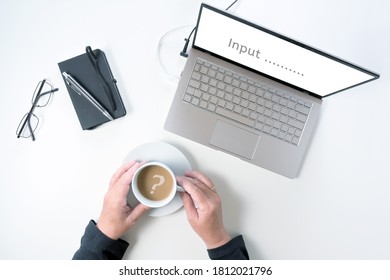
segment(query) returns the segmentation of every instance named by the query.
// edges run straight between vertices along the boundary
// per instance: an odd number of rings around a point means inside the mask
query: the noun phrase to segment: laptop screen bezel
[[[200,9],[197,21],[196,28],[192,45],[193,48],[210,54],[221,59],[244,68],[262,75],[273,80],[298,90],[304,92],[321,99],[349,89],[369,82],[377,79],[381,76],[374,72],[352,63],[320,50],[281,34],[263,27],[219,9],[204,3],[201,3]],[[334,92],[329,93],[325,95],[320,95],[303,88],[297,86],[286,82],[275,77],[271,76],[252,68],[234,61],[222,56],[196,45],[196,40],[198,29],[199,24],[202,14],[203,8],[209,9],[213,11],[243,23],[286,41],[325,57],[334,60],[339,63],[343,64],[349,67],[353,68],[366,74],[372,76],[372,78],[356,84],[341,89]]]

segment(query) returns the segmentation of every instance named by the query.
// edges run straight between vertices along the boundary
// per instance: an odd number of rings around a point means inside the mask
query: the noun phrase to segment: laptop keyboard
[[[214,114],[221,115],[258,131],[294,145],[298,145],[307,119],[313,104],[266,85],[262,84],[201,59],[197,59],[189,83],[183,96],[183,101],[193,105]]]

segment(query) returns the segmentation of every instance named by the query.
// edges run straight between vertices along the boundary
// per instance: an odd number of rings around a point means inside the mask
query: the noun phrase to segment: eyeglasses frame
[[[41,84],[38,90],[38,92],[35,98],[31,108],[29,112],[26,114],[27,116],[21,126],[21,128],[17,134],[17,138],[18,138],[22,137],[20,136],[23,131],[25,128],[26,124],[28,124],[28,128],[30,131],[33,142],[36,139],[34,134],[34,130],[32,129],[30,120],[36,107],[41,107],[37,105],[37,104],[40,98],[45,95],[50,94],[54,92],[58,91],[58,88],[50,89],[52,90],[41,93],[43,87],[46,82],[45,78],[44,80],[41,81]],[[20,127],[19,125],[18,129]],[[40,106],[43,107],[45,106]]]

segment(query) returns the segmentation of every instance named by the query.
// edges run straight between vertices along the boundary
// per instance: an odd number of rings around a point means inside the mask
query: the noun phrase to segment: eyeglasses
[[[52,85],[45,81],[47,80],[43,80],[38,83],[31,100],[32,106],[29,112],[25,114],[20,123],[16,131],[17,138],[21,137],[26,138],[32,137],[32,140],[35,141],[35,137],[34,133],[39,124],[39,120],[37,116],[33,113],[36,107],[45,107],[49,102],[51,98],[53,92],[58,91],[58,87],[53,89]]]

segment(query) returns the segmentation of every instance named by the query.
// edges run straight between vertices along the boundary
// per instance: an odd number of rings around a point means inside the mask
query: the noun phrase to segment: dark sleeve
[[[249,256],[242,235],[239,235],[228,242],[220,247],[212,249],[208,249],[209,258],[213,260],[249,260]]]
[[[102,233],[97,227],[95,222],[92,219],[87,226],[84,234],[81,240],[81,245],[74,255],[72,260],[121,260],[129,244],[125,241],[121,239],[115,240],[111,239]]]

